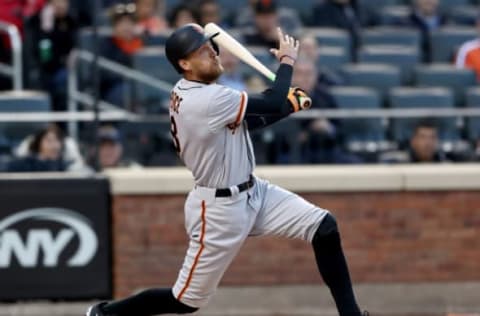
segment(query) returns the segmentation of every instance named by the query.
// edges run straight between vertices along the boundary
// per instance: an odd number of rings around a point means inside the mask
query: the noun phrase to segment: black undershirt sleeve
[[[258,95],[249,95],[245,117],[249,130],[261,128],[269,125],[289,115],[293,111],[292,108],[287,101],[287,97],[291,82],[293,67],[286,64],[281,64],[276,74],[276,79],[271,87]]]

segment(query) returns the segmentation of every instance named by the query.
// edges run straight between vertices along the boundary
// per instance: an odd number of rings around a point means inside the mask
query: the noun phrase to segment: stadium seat
[[[320,54],[317,64],[318,67],[327,67],[333,70],[337,70],[344,65],[351,61],[348,53],[344,49],[340,47],[330,46],[320,46],[319,50]]]
[[[345,119],[339,119],[341,131],[348,146],[355,142],[379,142],[385,140],[385,127],[381,118],[347,118]],[[379,94],[373,89],[361,87],[332,87],[330,90],[337,103],[338,109],[377,109],[381,108],[381,103]]]
[[[419,50],[408,46],[394,45],[364,45],[359,52],[359,62],[366,63],[384,63],[394,65],[400,68],[403,83],[410,83],[412,80],[412,73],[415,66],[420,60]]]
[[[480,140],[480,116],[476,117],[467,118],[466,123],[467,121],[467,135],[470,140],[475,141]],[[476,108],[480,109],[480,88],[477,87],[473,88],[468,88],[466,91],[466,106],[470,108]]]
[[[279,6],[292,8],[293,9],[297,11],[301,16],[310,16],[313,6],[314,5],[312,0],[297,0],[293,1],[289,0],[279,0],[278,2]],[[235,3],[235,1],[228,0],[224,0],[224,1],[233,2]],[[236,2],[238,8],[238,1],[237,3]]]
[[[400,70],[396,66],[385,64],[365,64],[359,63],[357,64],[349,64],[342,67],[342,74],[343,74],[347,85],[354,86],[363,86],[373,88],[385,99],[390,89],[396,86],[401,86],[401,79]]]
[[[141,50],[133,55],[133,68],[150,74],[164,81],[168,82],[172,84],[176,83],[180,78],[180,76],[174,68],[169,62],[165,54],[163,47],[149,47]]]
[[[333,28],[313,27],[315,28],[304,28],[302,34],[310,34],[314,36],[317,40],[320,46],[334,46],[343,48],[345,52],[351,52],[351,48],[352,44],[349,34],[344,30]]]
[[[93,38],[94,34],[92,28],[84,28],[79,31],[78,40],[77,38],[78,43],[77,47],[82,50],[92,51],[95,44]],[[99,39],[107,37],[111,35],[113,30],[109,27],[101,27],[98,29],[98,33]]]
[[[430,109],[449,108],[454,108],[454,99],[452,91],[450,89],[438,87],[421,88],[411,87],[396,87],[390,91],[390,107],[394,109],[405,109],[426,108]],[[422,118],[411,117],[407,118],[396,118],[392,119],[392,135],[394,140],[400,143],[406,142],[410,137],[415,127]],[[445,118],[435,118],[439,131],[439,138],[443,141],[454,141],[459,139],[459,132],[456,126],[456,118],[451,117]]]
[[[458,106],[463,106],[464,100],[464,91],[466,87],[472,86],[476,86],[476,77],[474,71],[466,68],[460,70],[451,64],[434,64],[427,65],[420,65],[415,68],[415,84],[419,86],[439,86],[451,88],[454,93],[455,103]]]
[[[459,6],[456,6],[450,9],[448,14],[452,20],[455,24],[463,25],[474,26],[478,17],[478,10],[476,6],[468,5],[463,5]]]
[[[419,49],[420,47],[420,34],[417,29],[409,28],[402,28],[396,27],[396,28],[384,26],[385,27],[380,27],[366,28],[362,33],[362,45],[401,45],[410,46]]]
[[[459,6],[464,6],[469,5],[471,4],[471,0],[441,0],[439,1],[440,5],[440,9],[448,14],[453,9]]]
[[[133,68],[153,76],[172,85],[176,83],[180,79],[180,75],[176,71],[171,65],[165,56],[163,47],[149,47],[133,55]],[[170,97],[168,92],[159,90],[141,83],[135,83],[134,94],[136,100],[149,112],[161,112],[161,103]]]
[[[2,91],[0,94],[0,112],[49,112],[51,109],[50,98],[46,93],[35,91]],[[43,128],[47,125],[47,122],[0,122],[0,135],[2,135],[13,145],[17,144],[27,136],[32,134]]]
[[[410,7],[407,5],[387,5],[380,9],[380,20],[381,24],[386,25],[393,25],[398,24],[405,20],[408,16],[410,13]]]
[[[170,34],[171,33],[162,33],[158,34],[146,36],[145,37],[143,41],[145,46],[164,46],[167,39]]]
[[[478,36],[478,32],[474,27],[470,27],[448,26],[449,27],[444,27],[439,30],[432,32],[431,36],[432,50],[432,58],[433,62],[452,62],[457,49],[465,42],[474,39]]]

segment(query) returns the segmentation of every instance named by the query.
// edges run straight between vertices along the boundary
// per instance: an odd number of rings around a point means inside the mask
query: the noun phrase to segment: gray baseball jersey
[[[247,94],[216,84],[207,84],[181,79],[172,90],[170,108],[172,137],[177,151],[187,167],[193,173],[196,185],[189,194],[185,204],[185,227],[190,240],[184,262],[172,291],[175,297],[188,306],[197,307],[205,306],[214,293],[224,273],[248,236],[255,235],[274,235],[311,241],[327,210],[321,209],[295,194],[254,176],[254,185],[241,193],[237,185],[248,180],[253,172],[255,162],[251,143],[246,125],[243,121],[247,105]],[[217,197],[216,193],[218,188],[229,188],[230,196]]]
[[[223,188],[245,182],[254,169],[255,161],[248,131],[243,123],[248,96],[245,92],[240,92],[218,84],[206,84],[182,79],[174,87],[171,98],[170,111],[172,127],[171,131],[178,154],[188,168],[193,174],[196,183],[203,186],[215,188]]]

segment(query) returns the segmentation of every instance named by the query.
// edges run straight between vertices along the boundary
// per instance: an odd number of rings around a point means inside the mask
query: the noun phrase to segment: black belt
[[[253,176],[250,176],[249,180],[243,183],[237,185],[239,192],[242,192],[249,189],[249,188],[253,187],[255,181]],[[230,189],[228,188],[224,188],[220,189],[216,189],[215,197],[228,197],[232,196],[232,193]]]

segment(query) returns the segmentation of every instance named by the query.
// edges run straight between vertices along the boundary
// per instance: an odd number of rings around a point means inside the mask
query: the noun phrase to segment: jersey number
[[[178,152],[176,153],[180,153],[181,150],[180,143],[177,136],[178,130],[177,131],[177,126],[175,120],[173,116],[170,116],[171,120],[171,131],[170,131],[172,136],[175,149]]]

